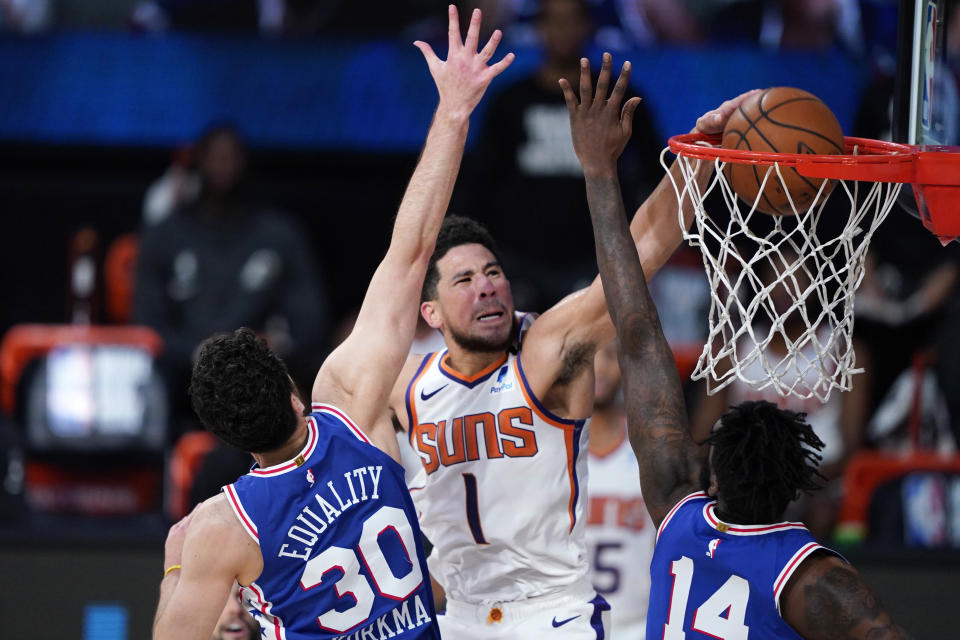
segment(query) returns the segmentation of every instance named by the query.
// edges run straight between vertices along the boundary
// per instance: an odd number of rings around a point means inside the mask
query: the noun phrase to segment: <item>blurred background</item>
[[[318,364],[349,327],[370,276],[386,248],[392,219],[429,125],[437,94],[413,39],[425,39],[445,51],[445,1],[423,0],[362,3],[339,0],[0,0],[0,274],[0,568],[4,637],[118,639],[148,637],[162,566],[162,546],[168,525],[245,471],[251,461],[205,434],[191,412],[184,392],[195,346],[212,332],[251,326],[287,361],[301,389],[309,389]],[[498,238],[519,309],[541,311],[596,275],[584,189],[556,79],[575,76],[580,54],[597,63],[602,50],[633,62],[632,92],[644,98],[620,172],[629,210],[638,206],[663,174],[658,157],[669,136],[691,130],[697,116],[746,89],[782,85],[798,86],[817,95],[835,112],[846,135],[889,139],[897,72],[899,0],[478,0],[460,9],[483,8],[485,29],[501,28],[517,60],[493,85],[472,119],[468,151],[450,210],[483,220]],[[827,466],[828,489],[792,514],[854,561],[901,623],[920,637],[951,637],[942,613],[960,591],[960,335],[959,244],[943,247],[915,218],[895,209],[872,243],[856,328],[858,360],[868,370],[828,410],[817,407],[838,437]],[[683,247],[652,282],[664,324],[686,377],[705,337],[709,292],[699,255]],[[949,90],[956,96],[960,59],[960,9],[941,26]],[[694,424],[710,425],[724,407],[687,384]],[[946,118],[956,137],[960,114]]]

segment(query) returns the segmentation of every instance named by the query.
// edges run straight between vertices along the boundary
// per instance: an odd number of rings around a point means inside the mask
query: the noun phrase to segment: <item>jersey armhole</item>
[[[332,405],[324,403],[314,402],[311,405],[311,411],[315,413],[323,413],[335,418],[350,432],[359,440],[372,445],[371,441],[366,435],[344,411]]]
[[[656,537],[657,542],[662,533],[672,518],[680,508],[682,506],[693,499],[704,498],[708,497],[704,491],[699,491],[688,495],[677,502],[664,518],[661,522],[657,530]]]
[[[414,375],[411,379],[407,387],[405,395],[405,407],[407,415],[407,433],[408,439],[412,447],[416,448],[414,444],[414,431],[417,424],[415,400],[415,389],[417,384],[429,368],[430,363],[432,362],[439,352],[430,353],[425,355]]]
[[[222,489],[226,496],[228,503],[244,529],[259,546],[258,528],[250,516],[246,513],[235,487],[233,483],[229,485],[225,485]]]
[[[782,616],[780,599],[784,590],[790,579],[803,562],[813,554],[820,551],[836,556],[848,564],[850,563],[840,554],[815,542],[809,542],[801,547],[791,558],[785,565],[778,576],[774,584],[774,599],[778,615]]]

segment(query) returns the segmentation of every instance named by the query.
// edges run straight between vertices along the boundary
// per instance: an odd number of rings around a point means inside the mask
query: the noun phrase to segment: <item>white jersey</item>
[[[641,492],[638,463],[624,429],[623,440],[607,453],[589,452],[589,502],[586,535],[591,561],[591,571],[594,588],[610,603],[615,637],[619,639],[641,639],[645,637],[645,621],[650,588],[650,564],[654,548],[656,529],[646,509]]]
[[[754,389],[737,377],[729,386],[729,404],[734,405],[750,400],[761,400],[768,401],[782,408],[806,414],[806,419],[816,434],[824,442],[821,465],[836,461],[842,456],[844,447],[840,427],[842,402],[844,397],[842,393],[832,393],[826,404],[815,397],[803,399],[794,396],[784,397],[780,396],[771,385],[761,390]],[[742,369],[748,379],[757,380],[767,376],[758,357]],[[813,347],[808,345],[800,351],[800,361],[813,361],[816,355]],[[812,389],[819,376],[812,366],[805,374],[805,382]]]
[[[446,350],[426,356],[407,389],[406,403],[411,442],[424,467],[410,488],[424,533],[435,547],[427,562],[432,576],[443,586],[449,599],[474,604],[516,601],[556,593],[580,581],[589,586],[584,530],[589,420],[568,420],[549,414],[527,386],[519,358],[512,353],[468,379],[448,366]]]

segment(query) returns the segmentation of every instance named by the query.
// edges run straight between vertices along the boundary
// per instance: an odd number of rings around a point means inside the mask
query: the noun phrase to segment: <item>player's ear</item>
[[[438,330],[442,329],[442,321],[437,303],[434,301],[426,301],[421,304],[420,311],[421,315],[430,327]]]
[[[718,496],[719,489],[718,484],[716,473],[711,469],[709,476],[710,480],[710,484],[706,492],[709,497],[714,498]]]
[[[306,408],[303,402],[300,398],[296,390],[291,393],[291,405],[294,412],[297,416],[303,416],[307,415]]]

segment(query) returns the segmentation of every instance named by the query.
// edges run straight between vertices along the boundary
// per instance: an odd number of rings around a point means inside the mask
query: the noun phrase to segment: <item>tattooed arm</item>
[[[781,597],[781,607],[784,619],[803,637],[809,640],[896,640],[909,638],[908,634],[892,620],[875,593],[861,578],[854,568],[835,555],[817,551],[803,562],[788,582]]]
[[[624,396],[630,439],[639,463],[642,489],[652,519],[658,526],[669,510],[679,499],[695,490],[699,465],[694,444],[689,434],[686,413],[675,360],[663,334],[656,309],[649,293],[641,264],[629,230],[616,169],[617,161],[631,133],[633,114],[640,99],[632,98],[620,109],[630,73],[630,63],[626,62],[610,96],[606,99],[611,73],[611,56],[605,53],[595,98],[592,94],[589,62],[581,60],[580,103],[566,80],[560,81],[569,110],[574,147],[584,169],[588,201],[594,232],[598,264],[608,309],[619,339],[618,355],[623,376]]]

